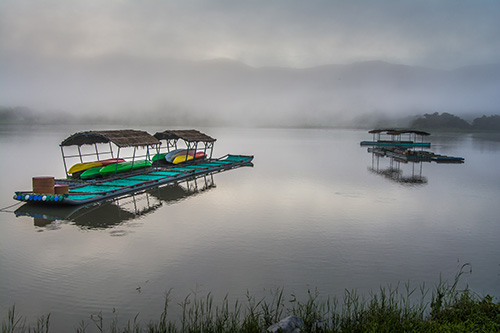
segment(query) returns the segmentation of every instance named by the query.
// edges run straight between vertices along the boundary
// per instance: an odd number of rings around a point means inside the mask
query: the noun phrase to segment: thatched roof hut
[[[162,132],[157,132],[153,136],[159,140],[165,139],[166,140],[176,140],[181,139],[188,142],[203,142],[207,143],[216,141],[217,140],[199,131],[193,129],[191,130],[166,130]]]
[[[166,130],[162,132],[158,132],[153,135],[159,140],[166,140],[166,149],[174,148],[177,149],[177,143],[179,139],[183,140],[186,146],[187,150],[196,151],[203,150],[211,159],[214,145],[216,139],[209,136],[197,130],[192,129],[190,130]]]
[[[155,137],[144,131],[126,129],[128,130],[116,130],[94,131],[90,131],[80,132],[72,135],[60,143],[60,147],[77,145],[78,146],[87,145],[91,145],[99,143],[108,143],[110,142],[121,148],[126,147],[133,147],[144,146],[159,145],[160,141]]]
[[[372,134],[376,134],[385,133],[389,135],[414,134],[422,136],[427,136],[431,135],[430,133],[422,131],[407,129],[376,129],[374,130],[370,130],[369,133]]]

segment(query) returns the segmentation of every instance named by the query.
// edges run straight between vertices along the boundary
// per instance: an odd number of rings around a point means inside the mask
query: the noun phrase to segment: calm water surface
[[[452,280],[462,264],[470,263],[473,271],[462,278],[476,293],[500,296],[500,141],[493,135],[453,134],[431,135],[432,152],[466,157],[465,164],[397,164],[386,158],[376,158],[358,143],[371,137],[366,131],[348,130],[264,129],[231,129],[207,128],[201,130],[217,139],[214,155],[221,156],[227,153],[255,155],[254,166],[236,169],[175,186],[168,186],[114,202],[73,212],[67,209],[45,211],[18,205],[0,213],[0,314],[3,320],[12,305],[32,323],[40,316],[50,313],[52,331],[72,331],[83,320],[89,324],[88,331],[95,329],[89,315],[102,311],[108,322],[116,316],[123,325],[137,314],[145,322],[159,319],[166,291],[171,290],[173,319],[179,315],[178,305],[189,293],[203,296],[211,291],[217,304],[226,294],[232,299],[244,300],[247,291],[258,298],[270,295],[270,291],[282,286],[287,294],[306,295],[308,289],[317,288],[322,296],[342,297],[345,289],[355,289],[366,295],[382,286],[410,283],[416,287],[424,283],[432,289],[440,279]],[[0,132],[1,208],[17,203],[12,199],[13,191],[31,189],[31,176],[50,175],[61,177],[64,171],[58,144],[69,135],[84,128],[2,128]],[[386,171],[391,166],[400,170],[399,177],[388,177]],[[414,183],[400,182],[413,175],[421,181]],[[165,128],[140,128],[153,133]]]

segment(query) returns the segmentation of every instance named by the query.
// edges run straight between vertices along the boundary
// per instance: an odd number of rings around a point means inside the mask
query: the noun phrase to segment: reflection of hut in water
[[[18,208],[14,213],[17,216],[28,216],[34,218],[34,224],[39,227],[45,227],[49,229],[56,227],[54,221],[69,221],[81,227],[92,229],[97,229],[110,228],[118,225],[126,221],[130,221],[154,212],[166,202],[168,204],[173,204],[183,200],[191,196],[202,193],[211,188],[215,188],[215,186],[212,173],[200,177],[188,179],[182,182],[177,183],[150,189],[142,192],[133,194],[109,201],[81,206],[56,206],[39,205],[27,203]]]
[[[216,187],[215,182],[214,184],[213,174],[209,174],[204,176],[188,180],[182,183],[171,184],[164,186],[155,188],[149,191],[148,190],[149,194],[168,204],[173,204],[186,199],[189,197],[202,193],[212,188]]]
[[[15,211],[16,216],[29,216],[34,218],[34,225],[41,227],[46,226],[55,221],[60,221],[64,220],[72,222],[76,225],[92,229],[107,228],[115,226],[125,221],[134,219],[140,215],[143,215],[155,207],[149,204],[145,207],[141,207],[140,202],[148,198],[144,198],[144,193],[131,195],[114,200],[86,206],[76,206],[59,207],[35,205],[28,203],[25,204]]]
[[[418,161],[412,161],[399,159],[392,155],[384,155],[380,150],[374,149],[369,150],[372,154],[372,162],[371,167],[367,168],[372,172],[384,176],[386,178],[404,185],[420,185],[427,184],[427,178],[422,175],[423,171],[423,163]],[[381,159],[388,161],[389,166],[381,166]],[[403,166],[410,166],[411,170],[409,171]],[[404,174],[406,170],[408,174]],[[388,160],[383,158],[388,157]]]

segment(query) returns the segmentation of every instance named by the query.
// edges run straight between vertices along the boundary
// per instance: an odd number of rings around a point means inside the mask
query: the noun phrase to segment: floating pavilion
[[[163,185],[176,183],[193,177],[220,172],[244,166],[252,166],[253,155],[234,155],[228,154],[218,158],[212,158],[215,139],[196,130],[168,130],[151,135],[146,131],[130,130],[87,131],[75,133],[61,142],[60,146],[66,175],[66,179],[55,179],[55,177],[33,177],[33,189],[29,191],[16,191],[13,199],[20,201],[41,204],[72,205],[82,205],[111,199]],[[178,164],[164,163],[152,163],[154,157],[161,153],[162,149],[169,151],[176,148],[180,139],[185,143],[187,152],[203,151],[204,158],[187,160],[183,163]],[[99,172],[94,179],[83,179],[68,173],[70,160],[83,164],[89,163],[93,165],[107,159],[130,159],[125,162],[115,163],[104,167],[93,166]],[[109,173],[102,173],[103,168],[108,168]],[[166,145],[161,147],[164,139]]]
[[[375,129],[368,132],[373,135],[373,141],[361,141],[360,144],[362,146],[392,146],[415,147],[424,147],[428,148],[431,146],[430,142],[424,142],[424,137],[428,136],[431,134],[426,132],[422,131],[406,129]],[[405,138],[407,135],[407,139]]]

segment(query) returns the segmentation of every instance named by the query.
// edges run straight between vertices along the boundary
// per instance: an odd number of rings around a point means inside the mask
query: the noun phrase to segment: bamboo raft
[[[398,160],[405,162],[425,162],[448,163],[464,163],[465,159],[461,157],[452,156],[437,154],[433,152],[424,150],[414,150],[408,149],[401,147],[374,147],[372,148],[368,148],[368,151],[377,154],[381,156],[385,156],[392,157]]]
[[[63,179],[54,179],[54,177],[33,177],[33,189],[29,191],[15,191],[14,200],[39,204],[62,205],[82,205],[112,199],[151,188],[176,183],[191,178],[220,172],[244,166],[250,166],[254,156],[228,154],[219,158],[212,158],[212,152],[215,139],[195,130],[159,132],[152,136],[146,132],[131,130],[118,130],[114,131],[93,131],[76,133],[65,140],[60,145],[67,177]],[[128,148],[133,149],[132,164],[140,158],[150,161],[154,160],[150,150],[155,151],[157,156],[166,150],[177,149],[178,140],[184,141],[186,148],[185,163],[173,164],[158,160],[150,163],[151,166],[127,172],[119,173],[116,166],[117,172],[111,175],[88,180],[78,179],[69,174],[67,166],[68,159],[77,158],[81,163],[85,163],[84,158],[98,158],[109,155],[113,158],[120,158],[121,149]],[[203,150],[204,158],[188,160],[189,155]],[[78,154],[65,154],[64,147],[76,147]],[[84,152],[81,147],[86,145],[94,146],[95,150]],[[146,150],[145,155],[138,154],[138,147]],[[107,148],[104,152],[97,148],[103,145]],[[166,146],[161,147],[162,140],[166,141]]]
[[[143,191],[135,192],[109,200],[86,204],[76,205],[43,205],[26,203],[15,210],[14,214],[18,217],[21,216],[32,217],[36,226],[43,227],[56,221],[63,220],[70,221],[79,226],[92,229],[96,228],[99,229],[111,227],[119,224],[124,221],[136,219],[138,217],[147,215],[152,213],[161,207],[165,204],[170,205],[183,200],[189,197],[200,195],[216,187],[213,174],[205,174],[201,176],[194,177],[175,183],[151,188]],[[101,216],[106,216],[105,220]]]

